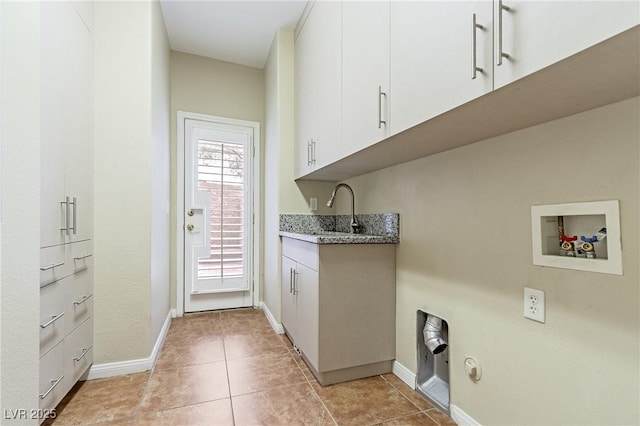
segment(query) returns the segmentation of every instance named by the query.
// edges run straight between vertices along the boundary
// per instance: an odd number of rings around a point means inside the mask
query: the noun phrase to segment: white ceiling
[[[275,32],[280,28],[294,29],[307,3],[303,0],[283,1],[276,0],[248,1],[241,0],[209,1],[161,0],[161,5],[172,50],[179,51],[258,68],[264,68],[268,54]]]

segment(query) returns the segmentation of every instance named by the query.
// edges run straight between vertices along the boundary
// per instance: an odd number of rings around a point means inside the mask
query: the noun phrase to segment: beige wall
[[[95,45],[94,80],[95,84],[94,211],[94,283],[95,291],[94,344],[95,364],[142,358],[149,356],[149,299],[151,230],[149,220],[151,216],[150,193],[150,165],[151,115],[150,111],[151,85],[149,37],[151,32],[149,15],[150,5],[144,2],[126,3],[97,2],[94,9]]]
[[[278,233],[280,213],[311,213],[308,206],[309,197],[319,197],[319,214],[330,214],[334,210],[326,208],[325,203],[330,195],[333,183],[306,181],[298,183],[294,182],[293,162],[294,158],[294,55],[293,32],[280,29],[275,35],[265,69],[265,122],[264,213],[264,275],[261,299],[278,322],[280,319],[281,242]]]
[[[40,128],[39,123],[40,95],[40,6],[37,2],[0,2],[0,130],[0,183],[0,229],[1,239],[0,286],[1,290],[0,307],[0,410],[3,424],[38,424],[37,420],[29,418],[15,421],[8,419],[4,410],[29,410],[38,408],[39,334],[37,325],[39,318],[39,283],[40,211]]]
[[[171,51],[171,188],[175,189],[177,184],[176,167],[177,140],[176,135],[176,119],[178,111],[184,111],[264,123],[264,85],[263,70],[193,55]],[[175,251],[177,214],[175,207],[177,202],[175,190],[171,192],[171,306],[176,307],[176,261],[177,255]]]
[[[168,74],[165,47],[157,4],[150,2],[96,2],[94,13],[94,78],[95,86],[94,125],[95,134],[94,161],[94,246],[95,260],[94,283],[95,291],[94,342],[95,364],[146,358],[150,355],[161,324],[168,312],[168,280],[166,266],[168,247],[166,209],[167,194],[161,183],[168,182],[168,166],[165,162],[168,145]]]
[[[159,2],[153,2],[151,14],[152,24],[152,60],[151,64],[152,76],[152,97],[151,101],[152,115],[151,170],[152,175],[151,190],[152,215],[151,220],[151,296],[149,300],[151,307],[151,320],[150,337],[152,344],[156,340],[166,319],[170,304],[170,218],[169,214],[170,190],[170,48],[163,17]]]
[[[639,110],[636,98],[348,180],[356,194],[361,212],[400,212],[401,240],[397,252],[397,360],[412,371],[416,371],[416,309],[422,309],[447,319],[450,333],[451,401],[482,424],[639,424],[639,403],[639,242]],[[617,276],[532,266],[530,209],[531,205],[620,199],[624,276]],[[523,286],[541,289],[546,292],[546,324],[523,319]],[[484,375],[474,384],[464,372],[463,361],[466,356],[477,357]],[[339,209],[345,214],[346,198],[341,193]]]

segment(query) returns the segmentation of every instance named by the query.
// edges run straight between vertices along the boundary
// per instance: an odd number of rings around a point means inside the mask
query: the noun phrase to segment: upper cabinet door
[[[391,6],[390,51],[391,105],[390,114],[391,134],[395,134],[491,91],[493,87],[492,35],[492,14],[493,6],[491,1],[436,1],[414,2],[392,1]]]
[[[299,177],[338,159],[340,152],[341,110],[341,52],[340,48],[341,38],[341,4],[337,2],[325,2],[317,1],[313,6],[295,42],[295,167],[295,176]]]
[[[68,67],[65,58],[71,57],[74,53],[69,49],[71,41],[66,28],[73,23],[75,12],[69,6],[58,2],[43,2],[41,8],[41,32],[42,50],[41,73],[41,109],[40,113],[41,139],[41,248],[65,243],[65,230],[68,210],[65,201],[65,144],[68,127],[66,120],[69,100],[68,96],[72,83],[68,75]]]
[[[348,155],[388,137],[389,73],[389,11],[390,3],[386,1],[372,2],[343,1],[342,38],[342,133],[343,155]]]
[[[69,47],[72,51],[72,55],[68,59],[68,73],[67,78],[71,80],[71,89],[67,95],[68,99],[66,115],[67,121],[65,144],[65,194],[69,197],[72,204],[69,208],[71,229],[66,240],[70,242],[91,239],[93,232],[93,198],[92,194],[93,180],[93,124],[93,95],[93,76],[92,71],[93,57],[92,36],[84,21],[78,14],[74,12],[75,17],[70,25],[65,30],[70,33],[70,39],[74,41]],[[89,3],[84,9],[86,17],[90,17],[93,3]]]
[[[636,1],[551,1],[505,0],[501,2],[495,1],[496,54],[495,85],[496,89],[550,65],[615,35],[638,24],[640,20],[640,3]],[[500,53],[507,55],[498,66]]]
[[[91,19],[92,3],[83,6],[84,20],[69,2],[43,2],[41,12],[42,55],[41,72],[41,104],[40,119],[42,131],[41,154],[41,248],[91,238],[93,215],[92,182],[93,157],[92,152],[93,129],[92,125],[93,97],[92,69],[93,63],[92,37],[85,21]]]

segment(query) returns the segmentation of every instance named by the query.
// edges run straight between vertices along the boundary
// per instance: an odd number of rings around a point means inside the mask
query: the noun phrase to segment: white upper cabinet
[[[299,177],[338,159],[340,154],[341,110],[341,2],[315,2],[295,42],[295,176]]]
[[[637,62],[640,1],[534,1],[530,0],[420,1],[368,1],[316,2],[296,44],[296,135],[298,151],[296,177],[325,180],[340,180],[394,165],[632,97],[638,93]],[[510,116],[508,120],[493,120],[494,115]],[[322,11],[332,10],[331,19]],[[341,25],[334,19],[341,14]]]
[[[342,5],[342,133],[343,156],[348,155],[388,137],[389,116],[388,112],[389,100],[389,9],[390,5],[389,1],[367,2],[344,1]]]
[[[42,131],[41,156],[41,248],[91,238],[92,230],[92,70],[93,59],[91,33],[74,8],[67,3],[57,2],[44,2],[42,6],[42,72],[41,127]]]
[[[491,91],[493,87],[493,53],[492,49],[493,33],[492,1],[440,1],[414,2],[392,1],[391,5],[390,24],[390,76],[391,80],[390,99],[390,116],[391,134],[395,134]]]
[[[638,24],[640,19],[640,2],[634,1],[525,1],[506,0],[495,2],[495,44],[496,54],[495,85],[496,89],[559,61],[594,45]],[[508,56],[499,61],[501,52]]]

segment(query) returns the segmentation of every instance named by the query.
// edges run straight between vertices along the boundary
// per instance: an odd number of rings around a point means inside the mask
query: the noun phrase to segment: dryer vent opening
[[[431,315],[427,315],[426,321],[423,332],[424,343],[431,353],[435,355],[442,353],[447,348],[448,344],[443,335],[443,327],[441,318]]]
[[[417,347],[417,367],[416,390],[430,401],[436,407],[449,415],[449,346],[448,342],[449,336],[449,325],[446,320],[418,309],[416,327]]]

